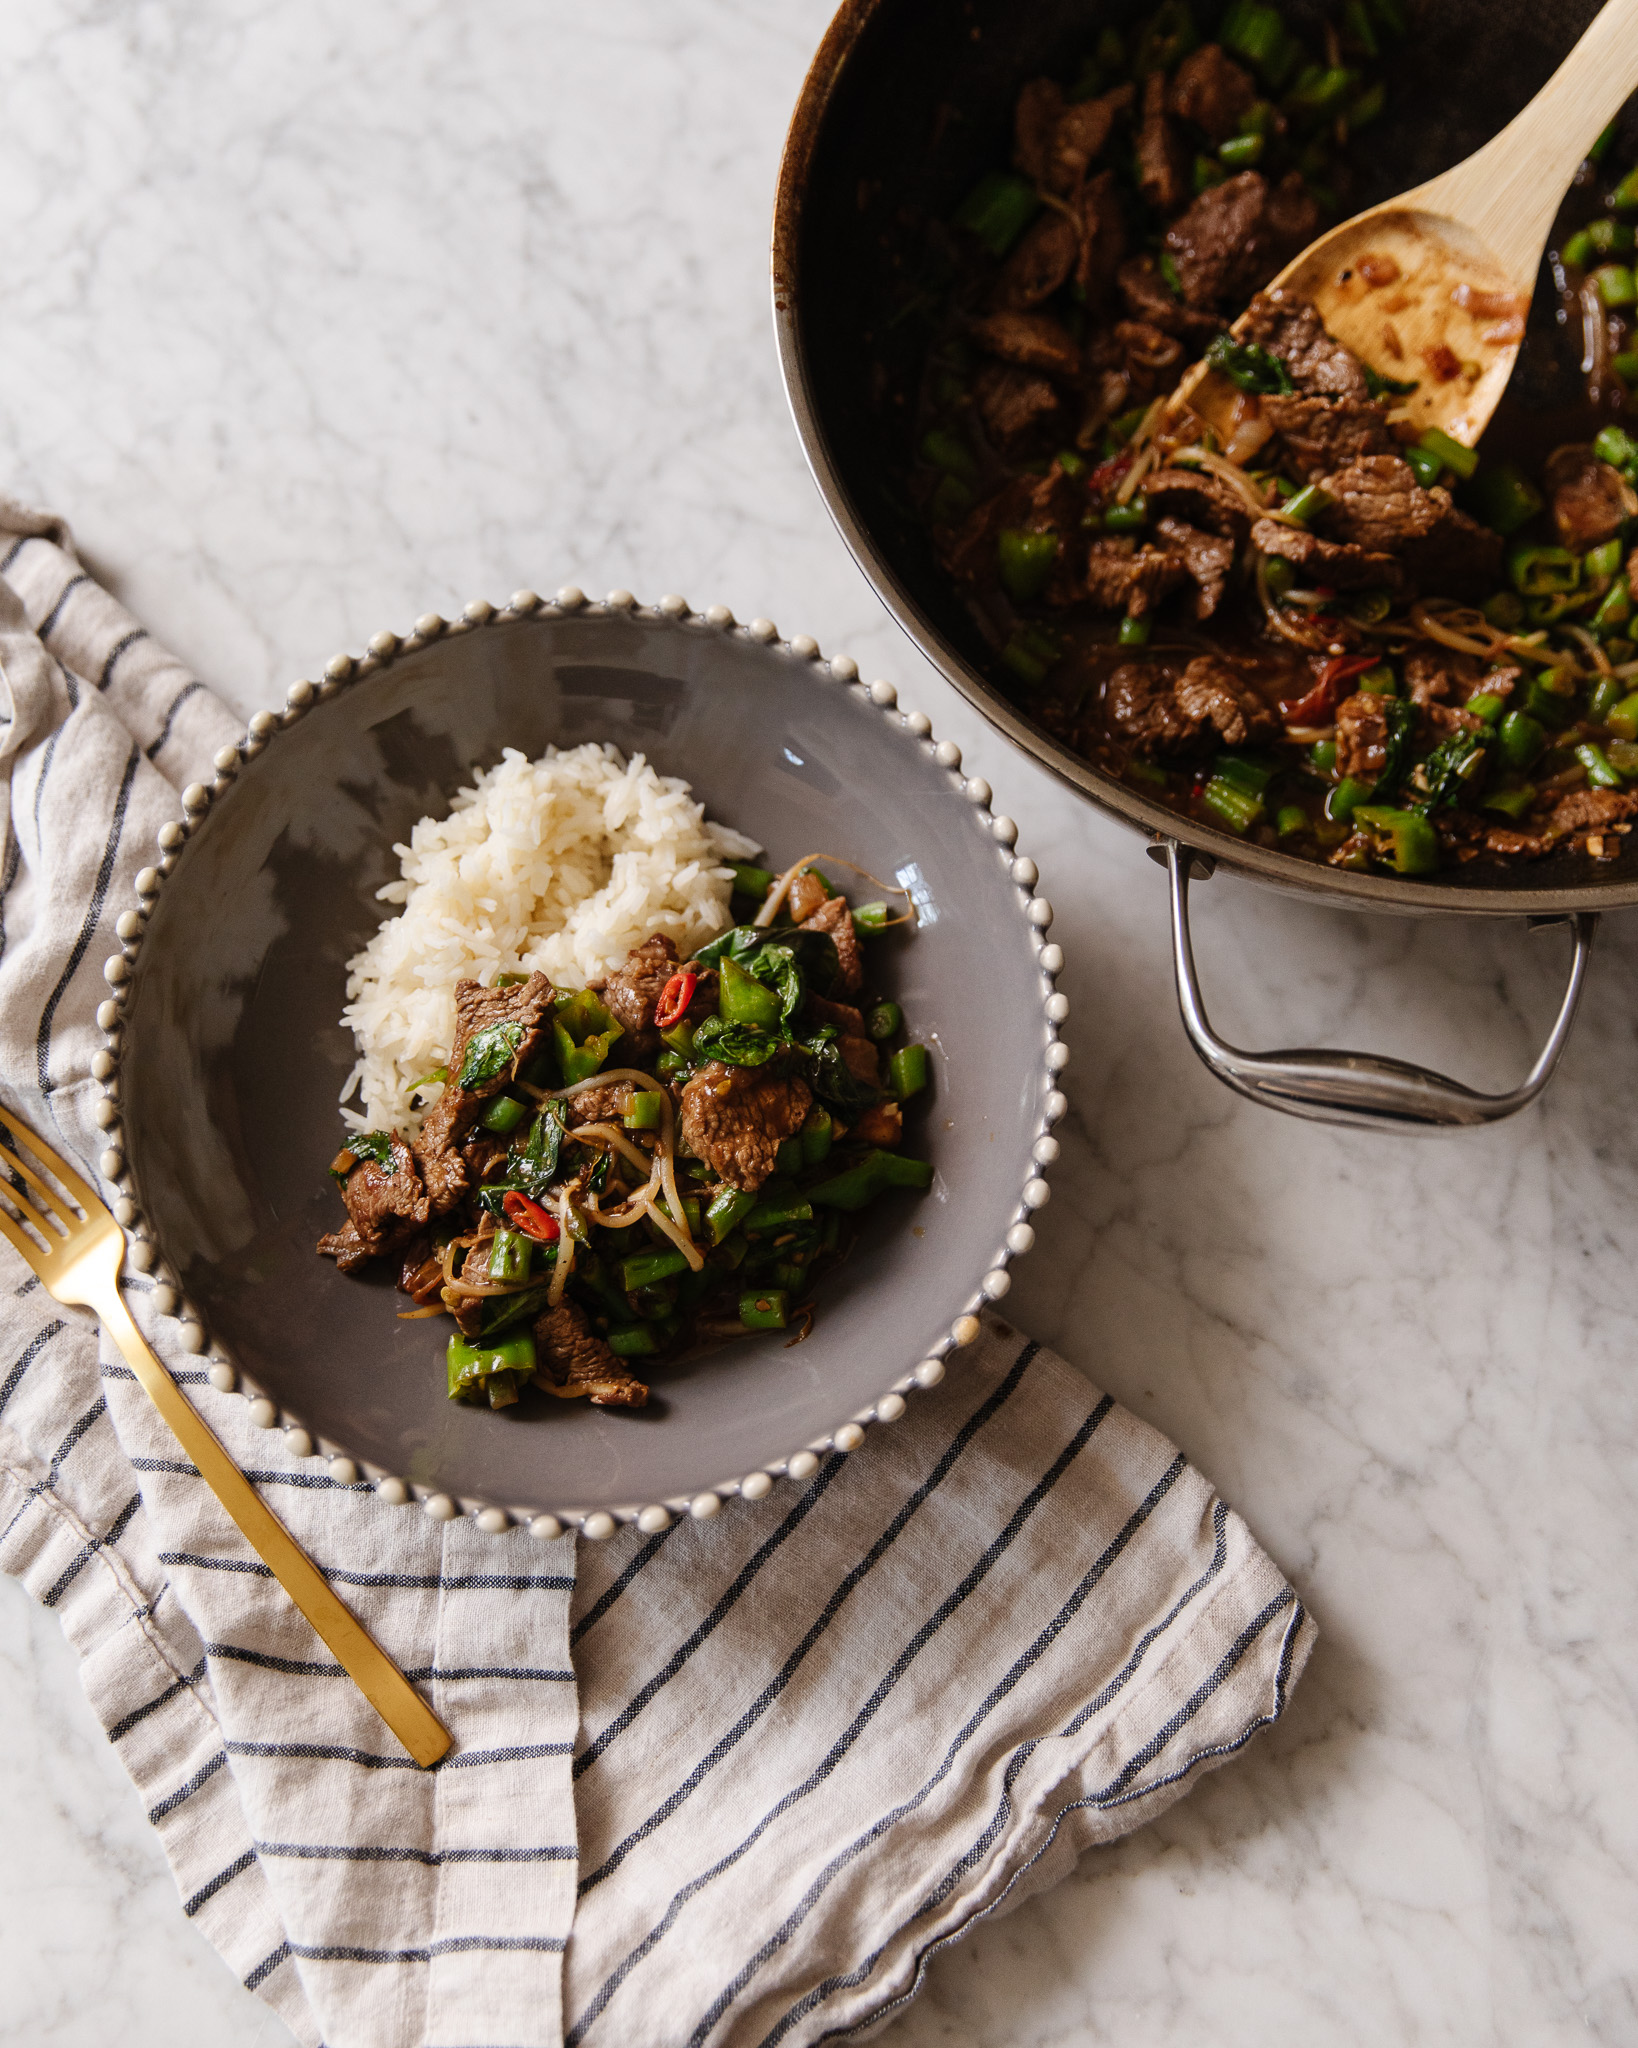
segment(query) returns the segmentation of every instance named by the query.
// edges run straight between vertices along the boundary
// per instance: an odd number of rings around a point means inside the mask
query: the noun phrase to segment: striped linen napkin
[[[435,1772],[416,1771],[238,1536],[89,1318],[58,1308],[8,1251],[0,1251],[0,1565],[62,1616],[91,1700],[163,1839],[186,1913],[301,2041],[337,2048],[669,2048],[813,2042],[874,2024],[914,1994],[929,1955],[975,1922],[1063,1875],[1078,1853],[1148,1820],[1280,1714],[1315,1640],[1312,1620],[1242,1524],[1165,1440],[999,1319],[905,1419],[759,1503],[731,1502],[715,1521],[594,1544],[495,1536],[388,1505],[248,1425],[243,1401],[215,1391],[138,1274],[128,1283],[139,1322],[211,1423],[383,1645],[428,1693],[456,1744]],[[99,1152],[91,1077],[102,964],[159,826],[238,723],[85,574],[60,523],[0,501],[0,764],[9,792],[0,886],[0,1075],[7,1102],[84,1163]]]

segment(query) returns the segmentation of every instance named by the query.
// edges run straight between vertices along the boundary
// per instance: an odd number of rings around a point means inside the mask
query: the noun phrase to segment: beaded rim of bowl
[[[982,777],[962,778],[960,747],[934,738],[925,714],[901,711],[891,682],[861,683],[856,662],[842,655],[825,662],[815,639],[801,634],[782,642],[773,622],[759,617],[742,626],[725,605],[695,612],[681,596],[667,595],[651,608],[620,588],[599,605],[570,585],[548,600],[521,589],[501,608],[477,599],[455,620],[424,614],[408,635],[376,633],[362,658],[339,653],[326,664],[321,681],[300,680],[289,686],[284,711],[255,713],[241,742],[216,753],[214,782],[190,784],[182,794],[183,817],[159,828],[159,860],[136,876],[137,907],[115,922],[122,949],[103,965],[109,994],[96,1013],[105,1040],[91,1067],[103,1090],[94,1115],[107,1143],[97,1164],[127,1238],[128,1267],[151,1276],[154,1312],[178,1321],[181,1349],[206,1358],[206,1379],[217,1394],[244,1399],[252,1426],[280,1431],[292,1459],[323,1458],[338,1485],[368,1485],[388,1505],[418,1504],[436,1521],[468,1516],[488,1534],[526,1525],[539,1540],[555,1540],[568,1526],[597,1541],[627,1525],[656,1534],[681,1515],[710,1520],[728,1498],[762,1499],[781,1477],[803,1482],[826,1454],[854,1451],[871,1423],[892,1423],[905,1413],[908,1398],[943,1381],[949,1354],[977,1340],[980,1312],[1010,1290],[1009,1263],[1034,1245],[1033,1214],[1050,1199],[1044,1172],[1060,1155],[1052,1129],[1068,1108],[1057,1081],[1070,1056],[1059,1029],[1068,1016],[1068,999],[1053,985],[1063,966],[1062,949],[1047,939],[1053,906],[1037,893],[1036,863],[1016,852],[1017,824],[990,811],[992,788]],[[867,699],[950,775],[1003,855],[1034,937],[1042,987],[1042,1088],[1028,1176],[989,1271],[926,1357],[848,1421],[764,1468],[715,1483],[696,1494],[647,1504],[538,1513],[448,1494],[435,1484],[415,1484],[316,1436],[218,1350],[208,1350],[203,1318],[183,1296],[145,1224],[120,1132],[119,1060],[124,1008],[146,924],[168,873],[245,766],[313,707],[446,635],[569,616],[586,618],[638,616],[684,629],[738,635],[827,670],[831,680]]]

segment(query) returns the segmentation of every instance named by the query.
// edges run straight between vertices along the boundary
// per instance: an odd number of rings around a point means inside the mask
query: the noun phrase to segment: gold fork
[[[452,1738],[409,1682],[327,1584],[321,1573],[261,1497],[143,1339],[123,1299],[119,1277],[125,1249],[124,1233],[89,1185],[27,1127],[0,1106],[0,1121],[67,1193],[67,1200],[18,1154],[0,1141],[0,1171],[9,1171],[34,1192],[30,1201],[13,1182],[2,1190],[19,1215],[0,1207],[0,1229],[59,1303],[90,1308],[97,1314],[179,1443],[238,1528],[380,1716],[419,1765],[428,1768],[449,1750]]]

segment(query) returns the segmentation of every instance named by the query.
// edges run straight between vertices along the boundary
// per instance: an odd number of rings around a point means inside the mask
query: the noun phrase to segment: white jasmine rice
[[[404,906],[348,964],[347,1005],[340,1020],[353,1032],[359,1055],[341,1097],[362,1102],[362,1112],[343,1111],[351,1128],[413,1130],[420,1120],[410,1103],[416,1084],[447,1061],[453,1036],[455,981],[542,970],[558,988],[580,988],[619,967],[631,949],[656,932],[670,937],[685,956],[728,924],[732,874],[724,862],[754,855],[757,843],[706,818],[685,781],[658,775],[641,754],[626,761],[612,745],[588,744],[531,761],[514,749],[455,795],[447,818],[422,818],[405,845],[395,845],[402,877],[378,891],[381,900]]]

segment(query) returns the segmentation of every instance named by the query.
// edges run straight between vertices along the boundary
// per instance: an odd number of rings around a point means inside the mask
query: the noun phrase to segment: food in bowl
[[[927,1049],[906,1039],[899,1005],[868,990],[869,937],[901,922],[882,900],[853,906],[818,864],[850,865],[816,853],[775,874],[741,857],[759,848],[705,818],[686,785],[608,747],[586,746],[532,764],[514,752],[459,794],[449,819],[423,819],[400,852],[404,877],[382,892],[405,906],[351,964],[347,1014],[361,1052],[348,1086],[366,1101],[331,1166],[348,1218],[317,1247],[347,1273],[389,1259],[415,1316],[454,1318],[445,1360],[450,1398],[507,1408],[526,1386],[611,1409],[645,1406],[649,1365],[753,1332],[810,1328],[815,1288],[848,1253],[854,1216],[891,1188],[926,1189],[933,1169],[904,1151],[904,1110],[928,1085]],[[486,971],[437,981],[453,953]]]
[[[1410,361],[1394,329],[1396,265],[1366,256],[1360,283],[1382,306],[1380,357],[1366,363],[1328,335],[1311,307],[1260,290],[1345,204],[1396,66],[1415,62],[1396,4],[1363,0],[1306,50],[1272,5],[1235,0],[1205,33],[1206,10],[1162,6],[1129,42],[1105,29],[1075,79],[1032,79],[1017,96],[1011,164],[989,169],[949,221],[932,222],[907,318],[926,321],[910,490],[1019,707],[1058,741],[1180,814],[1317,862],[1417,876],[1475,862],[1512,867],[1564,848],[1613,860],[1638,808],[1638,574],[1628,545],[1638,524],[1638,440],[1621,421],[1638,378],[1632,261],[1638,174],[1606,170],[1607,135],[1570,193],[1553,238],[1561,327],[1586,354],[1580,409],[1546,416],[1505,398],[1480,455],[1395,410],[1421,380],[1468,374],[1448,347]],[[1241,389],[1234,431],[1223,445],[1168,401],[1184,371],[1203,353]],[[1517,339],[1528,309],[1511,301],[1468,308]]]

